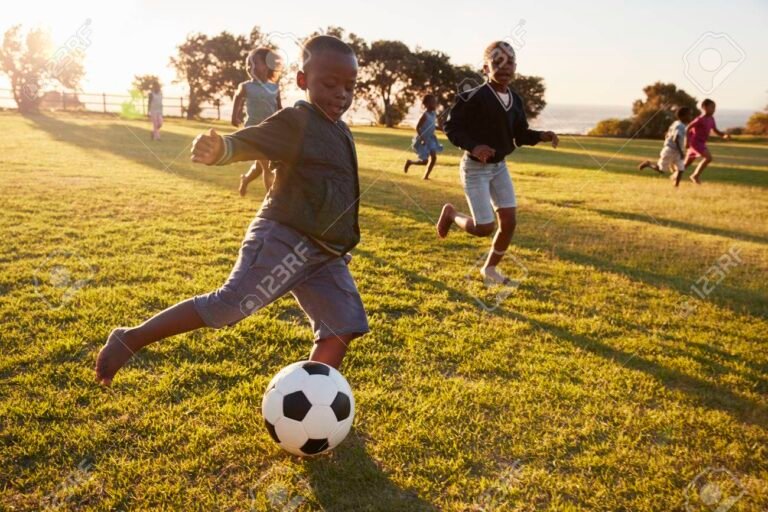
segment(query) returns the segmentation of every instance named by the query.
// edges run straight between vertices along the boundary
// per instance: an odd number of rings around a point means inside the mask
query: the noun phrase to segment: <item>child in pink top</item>
[[[685,163],[686,168],[701,156],[703,159],[699,163],[694,172],[690,177],[691,181],[697,184],[701,184],[700,175],[713,159],[707,147],[707,141],[712,130],[719,136],[725,139],[730,139],[729,135],[717,129],[713,115],[717,106],[714,101],[710,99],[704,99],[701,104],[702,114],[692,121],[688,126],[687,131],[686,144],[688,148],[687,157]]]

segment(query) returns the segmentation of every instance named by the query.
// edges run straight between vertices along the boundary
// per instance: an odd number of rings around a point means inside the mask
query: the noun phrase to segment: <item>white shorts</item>
[[[496,219],[495,211],[501,208],[516,207],[516,197],[514,187],[505,161],[485,164],[472,160],[465,154],[460,163],[460,177],[471,213],[476,224],[492,224]]]
[[[671,166],[673,165],[681,172],[685,170],[685,165],[683,157],[678,150],[665,146],[660,153],[660,156],[657,165],[660,170],[667,172],[671,170]]]

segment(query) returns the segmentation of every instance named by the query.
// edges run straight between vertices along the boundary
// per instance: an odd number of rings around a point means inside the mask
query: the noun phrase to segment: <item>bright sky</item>
[[[552,0],[548,2],[392,0],[388,2],[250,1],[219,0],[215,2],[190,0],[109,2],[101,1],[49,2],[7,2],[2,8],[1,31],[17,23],[50,28],[57,45],[67,40],[86,20],[91,19],[91,44],[86,51],[86,76],[81,88],[87,92],[126,92],[134,74],[158,74],[166,85],[166,97],[181,92],[180,86],[172,86],[173,74],[167,62],[186,34],[199,31],[213,35],[223,30],[246,35],[255,23],[266,32],[292,33],[301,37],[321,27],[339,25],[369,40],[397,39],[413,47],[442,50],[456,63],[480,64],[483,46],[493,39],[509,38],[519,47],[518,68],[521,73],[543,76],[547,85],[546,100],[555,104],[628,105],[642,94],[641,87],[657,80],[673,82],[700,99],[709,95],[725,108],[762,109],[768,102],[768,4],[767,0],[695,1],[650,0],[631,2],[602,1],[580,2]],[[691,63],[687,75],[684,57]]]

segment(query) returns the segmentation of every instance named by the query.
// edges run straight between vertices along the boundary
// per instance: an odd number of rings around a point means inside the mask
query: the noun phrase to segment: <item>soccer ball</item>
[[[262,412],[267,430],[273,439],[285,450],[298,456],[312,456],[331,450],[343,441],[349,432],[354,418],[355,404],[351,389],[345,378],[334,368],[323,363],[310,361],[300,361],[283,368],[268,384],[262,403]]]

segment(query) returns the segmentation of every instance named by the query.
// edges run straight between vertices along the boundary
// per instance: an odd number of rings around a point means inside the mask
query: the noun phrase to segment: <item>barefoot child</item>
[[[551,131],[535,131],[530,129],[525,115],[522,98],[508,87],[516,70],[515,52],[511,45],[503,41],[496,41],[489,45],[484,52],[484,72],[489,78],[485,84],[461,94],[450,112],[445,128],[449,141],[465,151],[460,164],[460,176],[472,216],[459,213],[450,203],[444,206],[436,226],[439,237],[445,238],[453,223],[471,235],[484,237],[493,234],[497,216],[500,227],[493,240],[491,250],[480,272],[486,284],[504,284],[510,282],[496,268],[510,244],[516,224],[516,199],[513,184],[504,158],[520,145],[534,145],[541,141],[550,142],[556,148],[560,139]]]
[[[419,160],[407,160],[404,167],[404,172],[407,173],[411,165],[428,165],[423,179],[428,180],[431,172],[436,162],[436,153],[443,151],[443,146],[439,143],[435,134],[437,118],[436,110],[437,106],[437,99],[433,94],[428,94],[424,96],[422,103],[426,110],[418,122],[416,128],[417,134],[414,138],[412,144],[412,149],[417,153]]]
[[[702,157],[702,159],[689,179],[696,184],[701,184],[700,176],[704,170],[712,161],[712,156],[708,149],[707,144],[710,132],[714,131],[716,134],[724,139],[730,139],[729,135],[717,129],[713,115],[717,106],[714,101],[710,99],[704,99],[701,104],[702,114],[695,119],[688,125],[687,134],[688,152],[685,164],[687,166],[691,165],[697,158]]]
[[[681,107],[676,111],[677,120],[669,128],[666,134],[664,144],[657,163],[652,163],[648,160],[644,161],[638,166],[639,170],[650,168],[661,174],[669,171],[673,172],[671,177],[674,181],[676,187],[678,186],[683,173],[685,169],[685,162],[684,164],[686,141],[686,125],[691,121],[691,110],[686,107]]]
[[[247,115],[243,126],[248,127],[257,125],[282,108],[278,83],[281,67],[277,53],[265,47],[260,47],[250,52],[246,60],[246,67],[251,80],[239,84],[235,94],[232,116],[232,124],[237,127],[242,123],[243,106]],[[248,171],[240,177],[239,193],[242,197],[246,194],[249,183],[263,174],[264,185],[268,191],[273,181],[273,175],[269,167],[269,161],[260,161],[256,160]]]
[[[151,140],[160,140],[160,129],[163,123],[163,99],[160,84],[156,82],[152,85],[152,89],[149,94],[148,101],[148,115],[152,124],[152,131]]]
[[[348,128],[340,119],[352,102],[358,67],[354,51],[340,40],[329,36],[317,36],[305,43],[303,68],[297,74],[297,85],[307,92],[308,100],[282,110],[259,125],[242,129],[230,135],[221,136],[212,130],[197,137],[192,146],[193,161],[209,165],[221,165],[244,160],[271,160],[277,162],[275,182],[259,212],[248,228],[236,262],[226,282],[217,290],[185,300],[157,314],[137,327],[115,329],[109,336],[96,360],[96,380],[109,386],[115,374],[134,353],[149,344],[171,336],[205,327],[219,328],[232,325],[291,291],[309,318],[316,339],[309,359],[339,367],[350,342],[368,331],[366,314],[354,281],[348,269],[348,252],[359,242],[358,207],[359,193],[358,170],[354,142]]]

